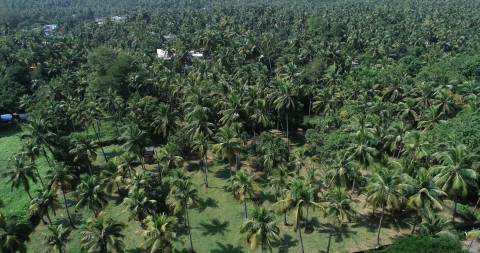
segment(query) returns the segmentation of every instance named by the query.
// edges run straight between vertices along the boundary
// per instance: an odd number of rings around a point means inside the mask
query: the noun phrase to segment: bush
[[[474,154],[480,152],[480,128],[477,126],[480,126],[480,113],[477,111],[462,111],[455,117],[442,124],[437,125],[436,127],[429,132],[426,136],[427,141],[431,146],[432,151],[435,151],[436,145],[440,144],[439,141],[443,141],[446,139],[459,143],[466,145],[469,150]]]
[[[450,239],[445,237],[430,237],[414,236],[401,239],[396,241],[390,246],[385,249],[377,252],[384,253],[409,253],[413,252],[418,253],[467,253],[468,251],[463,250],[460,242],[455,240]]]

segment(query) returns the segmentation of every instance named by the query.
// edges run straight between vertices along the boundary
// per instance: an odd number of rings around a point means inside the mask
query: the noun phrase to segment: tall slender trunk
[[[209,187],[208,182],[208,160],[206,154],[204,157],[204,171],[205,183],[205,187],[207,188]]]
[[[45,188],[45,185],[41,176],[37,167],[35,165],[35,170],[38,177],[42,186],[42,188]]]
[[[304,248],[302,235],[301,230],[300,224],[301,220],[300,213],[301,215],[301,203],[297,211],[298,213],[296,219],[296,225],[295,229],[297,230],[301,247],[301,253],[304,253]]]
[[[30,200],[34,200],[33,199],[30,193],[30,190],[25,190],[27,194],[28,195]]]
[[[454,208],[452,218],[452,223],[455,223],[455,219],[457,212],[457,201],[455,197],[454,204]]]
[[[285,211],[284,214],[284,225],[287,226],[288,225],[287,218],[287,211]]]
[[[351,191],[353,194],[355,192],[355,188],[356,178],[354,177],[353,179]]]
[[[380,234],[383,220],[385,208],[385,205],[383,205],[382,208],[382,210],[380,219],[378,228],[377,237],[377,246],[380,246]]]
[[[245,198],[243,202],[244,206],[244,212],[245,220],[249,219],[248,218],[248,217],[247,202]]]
[[[64,201],[64,203],[66,211],[69,221],[70,224],[72,228],[75,228],[75,226],[72,220],[69,210],[66,197],[65,195],[65,191],[62,187],[61,191],[62,189],[62,194]]]
[[[104,150],[103,145],[101,145],[100,140],[100,130],[101,132],[100,126],[98,120],[94,123],[94,126],[93,124],[95,135],[96,133],[97,140],[100,146],[101,150],[102,153],[106,162],[108,162],[109,161]],[[96,124],[96,128],[95,126]]]
[[[235,156],[235,167],[236,171],[238,171],[240,167],[240,155],[238,151]]]
[[[49,222],[49,224],[52,224],[52,221],[50,216],[48,212],[48,209],[46,213],[47,219]]]
[[[300,243],[301,247],[301,253],[304,253],[304,247],[303,242],[302,233],[300,228],[297,229]]]
[[[286,118],[286,136],[287,140],[288,154],[290,154],[290,149],[289,134],[289,120],[288,113],[287,111]]]
[[[52,165],[46,151],[44,147],[42,147],[42,151],[45,158],[49,167],[52,168]]]
[[[146,170],[145,163],[143,157],[139,156],[139,161],[140,159],[142,169],[145,171]]]
[[[308,113],[309,117],[311,117],[312,102],[312,95],[309,96],[309,100]]]
[[[191,227],[189,221],[188,209],[188,205],[186,205],[186,213],[185,211],[187,223],[189,236],[190,244],[191,248],[191,252],[194,252],[193,242],[191,232]]]
[[[330,251],[331,242],[332,236],[334,234],[330,233],[329,236],[328,240],[327,249],[326,253],[329,253]]]

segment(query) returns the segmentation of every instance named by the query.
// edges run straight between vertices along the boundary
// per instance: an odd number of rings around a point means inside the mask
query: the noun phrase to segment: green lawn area
[[[8,181],[2,174],[7,171],[9,160],[13,155],[21,150],[22,143],[21,136],[21,130],[17,129],[17,130],[0,131],[0,195],[5,205],[3,209],[3,213],[8,216],[13,215],[17,215],[22,217],[26,217],[30,201],[28,196],[23,189],[14,189],[12,190]],[[44,176],[48,168],[45,158],[41,157],[37,161],[37,165],[41,175]],[[32,184],[32,193],[37,189],[41,188],[39,181],[36,185]]]
[[[245,239],[239,232],[243,219],[243,206],[233,198],[229,192],[224,191],[225,178],[228,174],[222,163],[214,163],[210,170],[210,182],[211,188],[206,189],[203,185],[203,174],[196,171],[188,172],[193,178],[199,192],[202,203],[190,211],[193,241],[196,252],[229,253],[252,252],[245,243]],[[344,231],[332,239],[332,252],[350,252],[354,250],[365,249],[374,247],[376,242],[376,227],[379,217],[369,218],[371,212],[364,208],[363,204],[357,203],[358,210],[363,210],[356,224],[349,224]],[[124,206],[112,203],[106,209],[107,215],[128,225],[124,232],[128,252],[141,252],[143,240],[141,227],[138,223],[128,220],[128,212]],[[310,216],[316,227],[315,231],[303,234],[305,252],[324,252],[328,241],[328,224],[318,211],[310,211]],[[293,226],[283,226],[283,216],[278,215],[277,220],[281,230],[281,237],[279,242],[275,245],[274,252],[284,253],[300,251],[297,233],[293,231]],[[382,242],[387,243],[398,236],[409,231],[409,227],[400,228],[389,224],[389,220],[387,217],[382,234]],[[41,223],[32,234],[28,247],[32,252],[42,246],[43,234],[47,227]],[[71,240],[68,244],[67,252],[74,253],[80,252],[80,228],[71,233]],[[179,231],[179,241],[175,244],[181,252],[185,252],[190,247],[186,231]],[[83,224],[92,215],[89,211],[77,210]],[[59,211],[57,218],[66,222],[66,217],[63,211]],[[118,150],[118,146],[105,147],[107,151]],[[249,206],[249,213],[253,210],[254,206],[250,201]],[[293,224],[293,217],[289,217],[289,222]],[[270,206],[267,200],[263,205]],[[71,211],[75,210],[71,206]]]
[[[197,186],[201,200],[201,204],[190,211],[193,241],[196,252],[229,253],[252,252],[249,248],[239,231],[243,220],[243,207],[231,194],[223,189],[229,174],[225,169],[225,165],[220,162],[214,162],[210,167],[209,179],[211,188],[206,189],[203,185],[203,173],[196,171],[188,171]],[[355,203],[356,209],[360,211],[355,223],[348,224],[344,230],[332,239],[332,252],[347,252],[374,247],[376,242],[376,228],[379,216],[371,217],[371,209],[364,207],[363,196],[358,196]],[[127,225],[124,232],[128,252],[141,252],[143,240],[141,227],[137,222],[129,221],[127,210],[124,206],[112,202],[104,211],[111,217]],[[315,227],[315,231],[302,234],[306,252],[324,252],[327,245],[329,232],[328,223],[318,210],[310,211],[310,216]],[[21,190],[11,192],[9,185],[3,182],[7,181],[3,177],[0,192],[6,205],[4,212],[8,214],[26,214],[29,201],[28,196]],[[283,216],[278,215],[277,219],[281,232],[280,241],[274,246],[274,252],[284,253],[301,251],[297,233],[293,231],[293,226],[283,226]],[[11,131],[0,134],[0,169],[4,170],[9,157],[21,148],[20,131]],[[385,220],[382,232],[382,243],[388,243],[396,237],[408,232],[410,228],[405,224],[395,226],[389,215]],[[29,252],[35,252],[39,249],[43,249],[43,235],[47,228],[44,224],[40,224],[31,235],[28,244]],[[67,252],[74,253],[80,252],[80,237],[81,229],[76,229],[72,233],[67,246]],[[188,235],[184,231],[180,231],[176,245],[180,251],[189,249]],[[93,215],[89,212],[82,210],[74,210],[73,205],[70,210],[77,216],[81,224]],[[116,144],[104,148],[107,156],[112,157],[122,153],[122,148]],[[115,135],[112,125],[106,124],[104,128],[108,130],[101,138],[108,138]],[[57,213],[56,222],[65,222],[67,216],[62,208]],[[42,175],[46,171],[47,167],[43,158],[39,162]],[[99,149],[96,163],[103,163],[104,159]],[[249,201],[249,214],[255,206]],[[266,201],[262,204],[267,207],[271,207],[270,202]],[[288,217],[289,222],[293,224],[293,217]],[[193,165],[188,167],[197,168]]]

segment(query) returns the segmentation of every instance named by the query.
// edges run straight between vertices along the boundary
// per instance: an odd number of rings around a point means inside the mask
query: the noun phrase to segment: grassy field
[[[227,172],[224,165],[219,163],[214,163],[210,171],[210,180],[211,188],[206,189],[203,185],[203,177],[202,173],[195,171],[188,172],[193,178],[199,192],[201,203],[191,210],[192,237],[196,252],[229,253],[252,252],[248,247],[239,231],[243,220],[243,206],[233,198],[231,194],[223,189]],[[375,246],[377,217],[370,217],[371,212],[364,208],[357,198],[356,208],[361,211],[358,216],[355,224],[350,224],[332,240],[332,252],[351,252],[355,250],[371,248]],[[111,204],[106,208],[106,214],[117,220],[127,224],[124,234],[128,252],[140,252],[143,241],[141,226],[137,223],[128,220],[128,214],[126,209],[123,205]],[[315,225],[315,231],[303,234],[305,252],[324,252],[328,241],[329,227],[327,222],[318,211],[310,211],[311,222]],[[282,216],[278,215],[277,220],[282,232],[279,242],[275,245],[274,252],[284,253],[291,252],[299,252],[300,248],[297,236],[292,226],[283,226]],[[409,228],[406,224],[392,225],[396,222],[387,219],[382,234],[382,242],[387,243],[396,237],[408,232]],[[46,225],[40,224],[34,232],[28,245],[32,252],[42,246]],[[67,252],[74,253],[80,252],[80,228],[71,233],[71,240],[68,244]],[[178,249],[182,252],[186,252],[189,247],[188,237],[184,230],[179,232],[179,240],[176,244]],[[82,210],[77,210],[76,213],[81,221],[80,225],[93,214]],[[59,212],[57,219],[61,222],[66,222],[66,217],[63,212]],[[248,203],[250,213],[254,207],[252,203]],[[115,150],[119,148],[112,146],[105,150]],[[262,204],[270,207],[268,200]],[[293,223],[293,217],[289,217],[289,222]]]
[[[21,150],[22,145],[21,134],[21,130],[9,130],[0,132],[0,195],[5,205],[3,211],[7,216],[14,215],[26,217],[30,201],[28,196],[23,189],[14,189],[12,190],[8,181],[2,174],[8,170],[9,160],[13,155]],[[42,157],[38,159],[37,164],[40,174],[44,176],[48,168],[45,159]],[[41,187],[39,183],[36,185],[32,184],[32,193]]]
[[[194,170],[187,172],[192,176],[200,195],[201,203],[190,211],[193,241],[196,252],[229,253],[252,252],[245,243],[245,239],[240,233],[240,227],[243,221],[243,206],[228,192],[224,190],[226,179],[229,175],[224,163],[212,162],[210,169],[210,188],[206,189],[203,185],[203,174]],[[376,242],[376,229],[378,217],[371,217],[372,211],[364,206],[363,196],[356,196],[355,201],[355,206],[359,213],[354,223],[349,224],[339,233],[333,237],[331,252],[350,252],[374,247]],[[122,222],[127,225],[124,231],[127,248],[127,252],[142,252],[143,235],[140,225],[136,222],[128,220],[128,214],[125,206],[113,202],[106,208],[105,213],[116,220]],[[330,229],[328,221],[323,218],[318,210],[310,210],[311,223],[315,226],[315,230],[303,234],[305,252],[325,252]],[[22,215],[26,213],[29,201],[28,196],[21,190],[11,192],[3,177],[0,192],[6,204],[5,213]],[[299,252],[300,248],[297,233],[293,231],[293,226],[284,226],[282,217],[280,214],[277,218],[281,231],[280,239],[275,245],[274,252],[284,253],[291,252]],[[9,157],[21,148],[20,132],[16,131],[4,132],[0,136],[0,168],[4,170]],[[79,228],[73,231],[68,242],[67,252],[74,253],[80,252],[81,226],[93,213],[82,210],[75,210],[72,205],[71,210],[78,220]],[[388,215],[382,230],[382,243],[389,243],[392,239],[408,232],[411,228],[406,224],[396,224],[395,220],[390,220]],[[44,248],[43,243],[44,234],[47,228],[45,224],[40,224],[31,235],[28,244],[29,252],[35,252]],[[188,237],[185,231],[180,231],[178,240],[176,244],[177,249],[186,252],[189,248]],[[115,145],[105,147],[106,156],[112,157],[122,153],[122,148]],[[66,222],[66,215],[63,210],[59,210],[54,222]],[[107,138],[115,134],[112,127],[107,125],[107,132],[103,137]],[[41,173],[45,173],[47,167],[41,158],[40,163]],[[103,163],[104,159],[99,149],[96,163]],[[249,213],[255,208],[253,204],[249,202]],[[195,161],[191,161],[189,168],[196,168]],[[272,207],[267,199],[262,205]],[[289,222],[293,224],[293,217],[289,217]],[[73,204],[73,199],[69,196],[70,200]]]

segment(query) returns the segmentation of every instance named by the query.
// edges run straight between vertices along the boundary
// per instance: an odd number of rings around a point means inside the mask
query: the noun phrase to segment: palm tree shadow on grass
[[[198,202],[197,210],[201,213],[202,212],[206,209],[209,208],[219,208],[218,201],[210,197],[209,197],[205,199],[200,199]]]
[[[123,155],[125,152],[125,151],[117,149],[112,149],[114,150],[106,151],[105,154],[106,155],[108,159],[112,159],[119,156]]]
[[[70,223],[68,218],[69,217],[65,215],[62,217],[59,215],[57,215],[53,221],[52,223],[55,225],[62,225],[65,227],[70,227]],[[81,213],[73,212],[71,215],[73,224],[76,226],[83,224],[83,216]]]
[[[326,223],[327,224],[322,224],[320,229],[318,229],[319,234],[320,233],[330,234],[332,233],[334,238],[337,243],[344,241],[344,240],[349,238],[353,235],[356,235],[358,232],[350,230],[347,224],[343,224],[338,230],[334,225]]]
[[[396,230],[405,229],[410,229],[411,225],[408,219],[400,214],[396,213],[392,214],[388,213],[389,214],[385,213],[384,218],[382,224],[382,228],[395,228]],[[373,232],[377,231],[380,214],[377,212],[375,216],[373,216],[370,214],[357,216],[355,223],[352,227],[366,227],[369,232]]]
[[[242,247],[238,246],[235,246],[231,244],[224,244],[217,242],[217,248],[211,251],[211,253],[245,253],[245,252]]]
[[[291,250],[289,249],[295,247],[298,245],[298,240],[294,238],[291,235],[285,234],[280,239],[275,242],[273,246],[276,247],[278,247],[278,253],[287,253]]]
[[[228,169],[228,165],[225,166],[218,170],[214,173],[215,177],[222,179],[226,179],[230,178],[231,174],[231,172],[229,168]]]
[[[222,222],[217,219],[212,219],[210,223],[204,223],[206,222],[200,223],[200,225],[202,230],[204,230],[202,233],[202,235],[214,235],[219,234],[223,235],[226,233],[225,232],[229,231],[228,226],[229,226],[229,222],[228,221]]]
[[[138,248],[132,248],[134,249],[129,249],[124,252],[131,253],[144,253],[145,251],[144,249]]]

